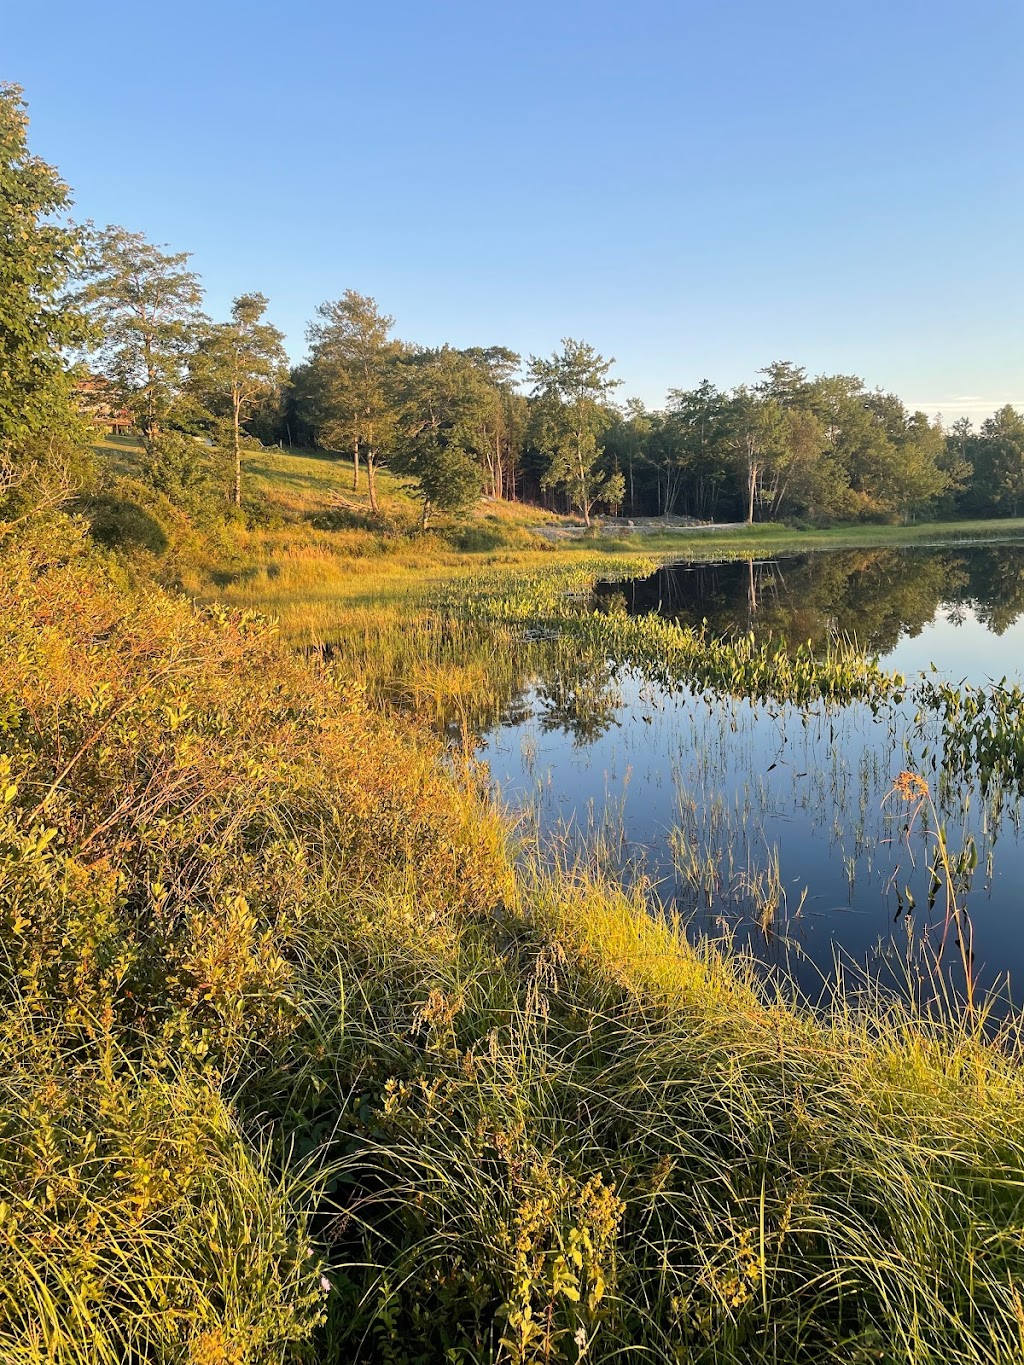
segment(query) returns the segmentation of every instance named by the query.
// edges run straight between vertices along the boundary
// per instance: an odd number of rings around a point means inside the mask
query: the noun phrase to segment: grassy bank
[[[689,943],[678,929],[580,867],[545,874],[516,848],[469,765],[445,763],[418,710],[378,685],[405,664],[412,595],[381,582],[352,588],[359,610],[391,593],[391,609],[342,661],[298,656],[260,619],[236,607],[192,608],[97,553],[72,524],[55,519],[0,541],[0,919],[5,958],[0,1149],[0,1356],[13,1362],[425,1362],[680,1361],[711,1362],[1013,1362],[1024,1352],[1023,1078],[1018,1035],[921,1017],[871,999],[810,1013],[758,981],[745,962]],[[414,643],[421,674],[470,669],[456,631],[483,628],[459,621],[426,654]],[[512,624],[489,621],[493,655]],[[389,640],[389,665],[371,662]]]
[[[699,558],[723,555],[741,557],[779,552],[797,553],[817,550],[947,544],[996,540],[1024,535],[1024,518],[924,522],[898,526],[855,523],[823,528],[802,529],[770,524],[720,530],[668,531],[632,537],[619,537],[612,543],[636,548],[639,544],[647,552],[682,558]],[[608,549],[611,538],[602,537],[601,548]]]

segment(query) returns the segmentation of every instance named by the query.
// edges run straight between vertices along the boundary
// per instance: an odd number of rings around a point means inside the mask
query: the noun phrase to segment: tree
[[[57,217],[71,204],[69,191],[56,170],[27,149],[28,121],[20,87],[0,83],[0,433],[0,458],[21,464],[38,463],[49,453],[59,463],[76,454],[82,443],[72,400],[74,378],[65,359],[67,349],[82,345],[87,333],[85,318],[66,292],[66,286],[81,257],[83,240],[79,231]]]
[[[999,514],[1017,516],[1024,507],[1024,417],[1008,404],[982,423],[980,437],[968,443],[969,457],[974,467],[974,481],[978,495]]]
[[[365,454],[370,505],[375,514],[378,510],[375,475],[382,446],[386,445],[393,425],[394,405],[390,382],[391,367],[403,348],[389,336],[394,319],[380,313],[374,299],[348,289],[340,300],[322,303],[317,309],[317,319],[306,329],[311,348],[305,384],[320,441],[334,449],[350,448],[353,456],[353,489],[358,489],[360,454]]]
[[[906,416],[903,430],[897,439],[900,462],[899,484],[893,500],[895,508],[906,518],[934,511],[944,494],[955,486],[955,478],[946,461],[947,449],[945,434],[940,423],[929,419],[925,413],[917,411]]]
[[[515,389],[515,376],[521,363],[520,355],[500,345],[484,348],[469,348],[462,351],[463,356],[479,369],[488,387],[491,399],[481,408],[481,426],[478,442],[482,455],[487,489],[492,497],[501,499],[514,493],[516,473],[525,435],[527,412],[526,400]]]
[[[283,379],[287,360],[281,330],[261,320],[267,306],[267,299],[259,292],[239,296],[233,301],[230,322],[209,326],[192,360],[190,382],[203,404],[220,420],[232,452],[234,473],[233,499],[236,507],[241,505],[241,440],[246,419],[253,407],[276,389]]]
[[[471,504],[480,494],[482,479],[480,434],[484,427],[483,418],[492,395],[478,366],[459,351],[446,347],[414,353],[395,363],[395,391],[398,401],[395,447],[392,463],[397,472],[413,476],[422,505],[421,528],[426,529],[432,508],[455,512]]]
[[[110,225],[95,237],[88,281],[78,297],[100,327],[98,362],[132,417],[149,456],[153,456],[164,426],[184,417],[187,400],[186,379],[189,362],[202,335],[206,320],[201,312],[202,291],[197,275],[187,268],[189,253],[168,253],[147,241],[143,235]]]
[[[868,393],[861,378],[854,376],[820,376],[810,386],[806,403],[823,425],[837,485],[835,503],[837,510],[866,519],[890,519],[898,510],[901,491],[900,454],[895,438],[905,429],[906,413],[901,404],[894,406],[892,394]]]
[[[635,513],[637,500],[637,471],[642,465],[651,442],[651,437],[657,423],[657,416],[647,412],[642,401],[634,398],[626,401],[625,409],[605,435],[605,449],[612,452],[617,468],[623,467],[623,487],[630,511]]]
[[[974,472],[969,453],[972,448],[975,437],[970,419],[963,417],[954,421],[945,437],[945,449],[938,460],[946,478],[945,510],[950,512],[964,503],[970,503],[973,499],[972,477]]]
[[[587,343],[565,337],[561,350],[548,359],[530,357],[529,376],[533,384],[535,442],[551,461],[542,481],[545,486],[564,489],[587,525],[591,525],[591,511],[598,501],[620,502],[624,491],[622,477],[602,468],[601,434],[611,425],[614,415],[610,405],[610,393],[622,382],[607,375],[615,359],[606,360]]]
[[[835,485],[835,472],[828,458],[828,444],[824,429],[819,419],[806,408],[797,406],[783,407],[780,440],[762,482],[760,500],[769,517],[778,517],[794,513],[816,519],[828,514]]]
[[[785,452],[785,416],[783,408],[776,399],[763,397],[741,385],[735,392],[728,409],[729,443],[736,457],[739,476],[744,489],[743,502],[745,519],[749,525],[753,523],[756,502],[763,494],[763,485],[773,465],[777,465]]]
[[[755,387],[755,392],[766,398],[773,399],[786,409],[806,407],[809,390],[805,369],[788,361],[776,361],[757,372],[765,377]]]
[[[671,389],[668,396],[668,409],[660,440],[656,445],[664,481],[664,500],[662,510],[667,515],[674,511],[677,499],[687,491],[689,510],[697,517],[712,519],[716,516],[720,498],[731,482],[730,453],[728,446],[728,399],[717,387],[705,378],[694,390]]]
[[[316,377],[308,362],[292,367],[283,390],[280,415],[279,434],[288,444],[308,449],[316,446],[317,409],[319,389]]]

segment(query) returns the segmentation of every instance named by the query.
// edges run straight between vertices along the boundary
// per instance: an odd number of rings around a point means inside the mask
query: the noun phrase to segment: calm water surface
[[[620,877],[648,877],[664,904],[684,915],[694,932],[736,940],[816,994],[840,960],[853,978],[862,968],[898,989],[927,990],[945,919],[943,894],[928,908],[934,840],[920,818],[908,832],[906,806],[889,795],[894,777],[907,767],[928,777],[954,854],[974,846],[978,863],[965,878],[964,900],[973,923],[976,982],[1020,1003],[1024,996],[1024,850],[1018,794],[943,779],[935,764],[936,724],[917,724],[913,705],[799,710],[662,691],[628,670],[612,670],[567,693],[556,681],[537,678],[482,747],[494,781],[507,804],[523,812],[549,847],[588,846]],[[749,631],[822,646],[842,634],[909,678],[932,669],[943,679],[984,684],[1024,676],[1024,539],[999,545],[823,552],[754,562],[669,566],[646,579],[598,586],[596,597],[603,609],[659,613],[724,636]],[[952,935],[942,964],[956,990],[958,957]]]

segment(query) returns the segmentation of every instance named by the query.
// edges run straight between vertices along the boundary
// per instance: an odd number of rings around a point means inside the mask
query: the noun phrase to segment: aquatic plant
[[[925,734],[925,723],[932,714],[940,720],[941,767],[946,777],[977,778],[983,792],[996,785],[1019,796],[1024,795],[1024,687],[1005,678],[988,686],[948,683],[934,676],[924,676],[914,690],[920,733]]]
[[[589,593],[596,569],[581,566],[570,571],[558,570],[522,578],[484,581],[466,593],[448,593],[439,600],[439,608],[469,620],[482,619],[497,626],[519,625],[526,637],[543,631],[573,641],[584,651],[603,654],[617,665],[628,666],[668,690],[684,686],[698,693],[715,692],[762,702],[773,701],[804,705],[814,701],[843,704],[859,699],[873,705],[902,700],[906,684],[901,675],[882,670],[851,642],[837,637],[823,652],[805,644],[794,648],[777,639],[758,640],[751,634],[723,640],[705,628],[689,629],[655,614],[631,617],[623,612],[594,610]],[[636,565],[615,564],[618,575],[637,570]]]
[[[975,999],[973,926],[965,905],[959,894],[960,887],[973,871],[977,857],[971,840],[959,858],[954,858],[950,848],[945,824],[941,821],[929,784],[920,774],[902,770],[897,776],[885,800],[900,799],[906,811],[904,838],[910,848],[914,828],[923,811],[931,817],[927,833],[933,847],[929,908],[933,905],[938,891],[942,889],[946,895],[940,942],[932,950],[936,972],[934,979],[941,983],[943,960],[950,932],[954,932],[964,978],[966,1013],[969,1023],[973,1025],[975,1017]]]

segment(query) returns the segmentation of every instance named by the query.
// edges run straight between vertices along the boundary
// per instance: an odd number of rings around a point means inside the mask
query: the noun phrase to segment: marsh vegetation
[[[610,841],[605,818],[597,844],[616,872],[654,885],[660,902],[696,930],[750,951],[815,997],[833,986],[840,968],[846,985],[869,976],[921,1004],[952,984],[934,979],[940,962],[957,975],[960,997],[980,979],[1007,1004],[1022,967],[1016,889],[1024,866],[1019,834],[1022,634],[1024,543],[948,548],[848,551],[662,567],[640,578],[604,580],[569,627],[602,660],[576,716],[551,705],[547,680],[534,678],[482,751],[501,789],[553,849],[585,847],[599,811],[615,811],[618,835]],[[955,865],[955,904],[975,920],[970,974],[949,954],[945,857]],[[929,810],[912,812],[893,785],[908,770],[928,782]]]

